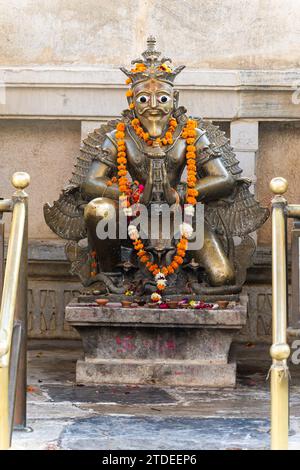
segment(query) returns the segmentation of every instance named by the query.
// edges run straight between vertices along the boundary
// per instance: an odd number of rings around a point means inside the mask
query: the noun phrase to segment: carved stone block
[[[78,383],[93,383],[97,384],[110,383],[146,384],[213,387],[234,387],[236,379],[236,364],[230,356],[230,348],[234,335],[246,323],[247,309],[247,301],[244,296],[234,308],[223,310],[158,309],[139,307],[140,308],[101,307],[96,304],[79,303],[76,298],[66,308],[66,321],[77,329],[82,339],[85,358],[77,362],[76,371],[76,379]]]

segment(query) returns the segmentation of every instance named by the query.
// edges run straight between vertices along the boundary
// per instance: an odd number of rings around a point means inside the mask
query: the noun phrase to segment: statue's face
[[[135,112],[137,117],[143,126],[149,133],[153,137],[158,137],[162,135],[171,116],[174,106],[174,100],[173,87],[167,83],[161,82],[155,79],[150,79],[136,85],[133,90],[134,93],[133,98],[135,105]]]

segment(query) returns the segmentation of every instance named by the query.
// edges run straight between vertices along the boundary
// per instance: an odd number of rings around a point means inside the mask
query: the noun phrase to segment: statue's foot
[[[82,294],[83,295],[95,295],[106,294],[108,291],[106,285],[101,281],[96,281],[96,282],[87,287],[83,289]]]

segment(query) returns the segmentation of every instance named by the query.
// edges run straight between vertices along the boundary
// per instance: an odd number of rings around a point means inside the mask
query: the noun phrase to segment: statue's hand
[[[153,186],[153,165],[151,160],[149,163],[149,174],[143,191],[142,195],[140,199],[140,203],[145,205],[149,204],[150,201],[152,196]]]
[[[172,205],[179,201],[178,200],[179,198],[177,192],[171,187],[168,176],[166,167],[165,162],[164,162],[162,166],[162,177],[163,179],[162,183],[165,199],[168,204]]]

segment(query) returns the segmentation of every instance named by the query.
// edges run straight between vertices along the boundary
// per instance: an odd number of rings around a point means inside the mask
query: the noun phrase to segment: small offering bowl
[[[223,300],[218,300],[220,301],[215,302],[219,305],[220,309],[226,309],[229,303],[229,301]]]
[[[101,299],[96,299],[96,303],[101,306],[105,306],[108,302],[109,299],[99,298]]]

